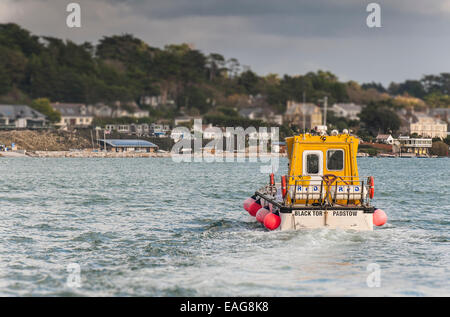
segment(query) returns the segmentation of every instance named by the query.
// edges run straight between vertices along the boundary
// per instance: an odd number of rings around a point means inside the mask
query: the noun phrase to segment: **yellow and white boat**
[[[339,134],[335,132],[332,136],[304,134],[286,138],[287,150],[289,160],[288,175],[282,176],[280,183],[275,183],[273,173],[270,177],[270,183],[257,191],[254,196],[244,201],[244,208],[266,226],[270,230],[288,230],[322,228],[322,227],[361,230],[373,230],[373,225],[383,225],[387,219],[386,215],[383,211],[372,206],[371,201],[374,195],[374,177],[360,177],[358,173],[357,158],[359,139],[347,133]]]

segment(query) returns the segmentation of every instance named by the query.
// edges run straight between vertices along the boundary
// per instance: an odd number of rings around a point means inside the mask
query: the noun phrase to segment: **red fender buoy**
[[[245,210],[248,211],[249,208],[252,203],[255,202],[256,198],[256,195],[254,195],[250,197],[245,200],[243,204]]]
[[[267,214],[271,213],[268,206],[267,206],[258,210],[258,211],[256,215],[256,220],[261,223],[264,223],[264,220]]]
[[[274,175],[272,172],[270,175],[270,185],[273,186],[275,185],[274,176]]]
[[[281,179],[281,187],[283,199],[286,195],[287,191],[286,180],[286,176],[282,176]]]
[[[262,208],[261,204],[261,200],[259,199],[250,205],[250,206],[248,210],[249,214],[254,217],[257,214],[258,210]]]
[[[369,182],[369,196],[372,200],[374,196],[374,178],[375,177],[371,176],[369,178],[368,184]]]
[[[255,202],[255,199],[252,197],[247,198],[244,202],[243,205],[243,206],[246,211],[248,211],[249,208],[251,204]]]
[[[264,219],[264,226],[269,230],[274,230],[278,228],[281,222],[281,219],[279,215],[272,213],[269,214],[268,213]]]
[[[376,209],[373,214],[373,221],[374,225],[379,226],[380,226],[384,225],[387,221],[387,217],[386,213],[382,210],[380,209]]]

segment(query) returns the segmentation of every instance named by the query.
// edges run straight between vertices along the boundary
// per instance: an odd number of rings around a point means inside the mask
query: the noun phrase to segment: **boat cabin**
[[[337,176],[358,176],[356,156],[358,148],[359,140],[353,136],[348,135],[326,136],[319,136],[306,134],[287,138],[286,141],[289,160],[289,175],[294,182],[294,177],[302,175],[309,178],[320,177],[327,174],[333,174]]]
[[[281,221],[280,230],[287,230],[303,228],[315,228],[324,227],[363,230],[372,230],[373,226],[372,215],[375,209],[369,201],[373,198],[374,190],[373,177],[360,177],[358,173],[357,158],[359,139],[347,133],[341,134],[336,133],[332,135],[317,135],[305,134],[286,138],[287,150],[289,160],[288,174],[281,177],[281,183],[274,183],[272,175],[270,184],[256,192],[255,195],[275,208],[279,213]]]
[[[295,198],[295,203],[302,204],[311,204],[322,203],[325,198],[326,193],[329,192],[333,195],[333,190],[336,192],[335,199],[341,198],[339,203],[346,203],[341,201],[349,197],[347,202],[356,205],[360,203],[355,194],[362,193],[361,181],[359,181],[356,155],[358,148],[359,141],[356,137],[345,134],[337,135],[333,136],[304,134],[297,136],[286,138],[288,157],[289,157],[288,178],[287,186],[290,194],[288,196],[289,202]]]

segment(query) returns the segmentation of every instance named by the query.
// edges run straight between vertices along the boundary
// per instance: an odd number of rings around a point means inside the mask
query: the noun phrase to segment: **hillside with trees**
[[[154,47],[129,34],[116,35],[101,38],[96,44],[86,42],[81,44],[46,36],[37,36],[15,24],[0,24],[0,103],[17,104],[25,103],[50,114],[54,122],[59,117],[48,109],[48,101],[94,104],[100,102],[110,105],[117,101],[126,102],[134,101],[142,108],[147,108],[153,118],[172,119],[179,114],[201,115],[215,122],[232,122],[243,123],[236,110],[249,106],[249,96],[260,96],[257,104],[279,114],[285,113],[287,100],[302,101],[304,94],[307,102],[318,103],[318,99],[328,96],[329,104],[336,102],[350,102],[369,105],[361,115],[361,119],[370,134],[377,129],[396,129],[399,124],[394,111],[399,108],[450,107],[450,73],[423,76],[421,80],[408,80],[402,83],[392,83],[386,88],[378,83],[366,83],[361,85],[353,81],[342,82],[331,72],[320,70],[297,76],[271,74],[263,76],[257,74],[234,58],[215,53],[206,54],[186,44],[168,45],[163,48]],[[173,99],[174,103],[154,109],[140,103],[143,96],[160,96],[164,102]],[[338,120],[329,114],[330,123],[337,127],[351,127],[358,123]]]

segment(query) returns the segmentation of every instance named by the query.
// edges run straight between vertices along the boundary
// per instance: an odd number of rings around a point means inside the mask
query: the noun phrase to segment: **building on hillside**
[[[275,114],[274,115],[268,122],[273,123],[280,125],[283,125],[283,115],[279,114],[280,115]]]
[[[188,131],[184,131],[177,129],[175,129],[171,131],[170,138],[174,140],[175,143],[183,139],[187,139],[189,140],[193,138],[192,134]]]
[[[432,145],[432,139],[430,138],[411,138],[408,136],[400,136],[397,141],[398,141],[400,150],[400,153],[407,153],[411,155],[430,155],[429,150],[431,149]]]
[[[329,110],[334,112],[335,116],[340,117],[346,118],[350,120],[359,120],[359,116],[358,115],[360,114],[363,107],[362,105],[358,105],[353,103],[335,103]]]
[[[168,125],[151,123],[150,125],[145,123],[140,124],[136,124],[107,124],[104,129],[109,132],[117,132],[123,134],[135,135],[142,136],[150,136],[165,137],[170,134],[170,126]]]
[[[414,113],[410,121],[409,128],[409,134],[416,134],[420,136],[424,137],[435,138],[433,137],[446,138],[447,136],[447,129],[448,125],[445,122],[422,113]]]
[[[267,141],[273,139],[275,139],[277,135],[276,132],[269,128],[270,129],[263,130],[259,130],[252,132],[248,133],[248,136],[249,140],[263,140]]]
[[[56,125],[63,128],[74,127],[86,127],[91,125],[94,117],[85,104],[65,103],[52,103],[51,105],[54,110],[58,111],[61,115],[61,120]]]
[[[120,152],[153,152],[158,150],[158,146],[151,142],[145,140],[123,139],[98,139],[97,141],[102,149],[106,149],[107,151]]]
[[[261,94],[257,94],[255,95],[249,94],[251,95],[248,95],[247,103],[253,107],[261,107],[266,108],[268,105],[267,101],[267,97]]]
[[[198,135],[197,133],[201,134],[203,139],[208,140],[224,138],[231,138],[235,135],[238,136],[238,131],[233,127],[222,127],[214,126],[211,124],[205,124],[201,128],[196,126],[192,129],[193,135]],[[277,135],[275,131],[270,128],[265,128],[263,127],[259,129],[254,129],[246,130],[242,129],[241,131],[251,140],[267,140],[274,139]]]
[[[22,128],[33,129],[45,127],[47,125],[47,121],[46,116],[39,112],[26,105],[0,105],[0,128],[5,129],[13,129]]]
[[[175,126],[179,126],[181,124],[190,124],[193,119],[192,117],[186,116],[181,116],[183,117],[179,117],[175,118],[174,123]]]
[[[107,133],[115,132],[123,134],[130,134],[131,136],[132,127],[131,129],[131,124],[107,124],[105,127],[105,131],[109,132]]]
[[[435,108],[431,110],[431,115],[436,118],[446,122],[449,123],[450,123],[450,108]]]
[[[141,118],[149,116],[149,111],[141,109],[135,102],[122,103],[118,101],[110,105],[112,106],[102,103],[97,103],[92,105],[88,105],[88,111],[96,117],[107,118],[115,118],[128,117]]]
[[[220,139],[224,137],[224,130],[220,127],[214,127],[211,125],[203,128],[202,135],[203,139],[210,140],[216,139]]]
[[[163,96],[159,95],[157,96],[141,96],[140,100],[140,104],[142,105],[151,106],[149,107],[155,108],[159,106],[168,105],[175,105],[175,101],[171,99],[164,98]]]
[[[394,139],[391,134],[378,134],[376,138],[376,142],[381,143],[388,144],[392,145],[394,143]]]
[[[170,126],[166,124],[152,123],[149,128],[149,131],[150,135],[161,137],[166,137],[170,135],[170,130],[171,132]]]
[[[193,124],[194,120],[202,120],[202,117],[198,116],[189,116],[183,115],[185,116],[182,116],[175,118],[174,123],[175,127],[184,124]]]
[[[239,111],[239,115],[242,117],[252,120],[258,120],[262,119],[264,115],[263,110],[262,108],[256,107],[251,107],[247,108],[244,108]]]
[[[400,120],[400,126],[397,132],[401,135],[407,135],[409,134],[410,126],[410,111],[407,110],[403,108],[400,109],[395,111],[397,115]]]
[[[208,124],[206,125],[202,125],[201,131],[196,127],[194,126],[193,132],[196,136],[196,132],[200,132],[202,134],[202,138],[206,140],[210,140],[224,138],[230,138],[234,133],[234,129],[233,127],[233,131],[227,130],[227,128],[223,127],[213,126],[212,124]]]
[[[135,102],[129,102],[123,103],[119,101],[116,101],[113,105],[112,117],[116,118],[125,117],[130,117],[139,118],[148,117],[149,115],[149,111],[141,109]]]
[[[277,153],[286,153],[286,143],[284,142],[273,142],[272,145],[272,152]]]
[[[130,133],[128,133],[132,135],[143,136],[149,136],[150,134],[150,127],[148,124],[142,123],[144,124],[130,124]]]
[[[274,112],[269,109],[260,107],[248,107],[240,110],[239,113],[240,116],[251,120],[260,120],[264,122],[277,124],[278,125],[282,125],[283,123],[283,117],[284,116],[275,114]]]
[[[299,103],[292,101],[287,101],[287,108],[284,117],[285,122],[289,123],[290,125],[294,125],[301,129],[303,128],[303,122],[305,123],[305,127],[307,130],[311,130],[318,126],[322,125],[322,113],[319,107],[314,104],[310,103]]]
[[[95,104],[86,106],[88,107],[88,112],[89,112],[95,117],[105,118],[109,118],[113,117],[113,110],[110,106],[103,103],[97,103]]]

